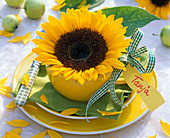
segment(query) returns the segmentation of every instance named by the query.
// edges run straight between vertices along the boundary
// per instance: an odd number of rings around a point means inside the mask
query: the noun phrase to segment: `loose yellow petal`
[[[155,134],[157,135],[146,137],[149,138],[156,138],[158,134]]]
[[[5,86],[0,86],[0,92],[3,95],[8,97],[11,98],[11,94],[10,93],[12,90],[10,87],[6,86],[7,87],[6,89],[4,88]],[[9,92],[9,89],[11,89]],[[8,88],[8,89],[7,88]]]
[[[98,112],[103,116],[116,115],[122,113],[124,111],[113,112],[101,111],[97,109]]]
[[[22,107],[26,110],[31,110],[38,111],[38,109],[34,106],[30,104],[27,104]]]
[[[50,129],[47,130],[50,137],[51,138],[63,138],[59,133],[53,130],[48,130]]]
[[[11,33],[7,31],[1,30],[0,31],[0,35],[4,36],[5,37],[10,37],[14,35],[14,33]]]
[[[23,131],[22,130],[21,128],[17,128],[12,130],[9,132],[17,133],[15,134],[19,134]]]
[[[20,26],[21,20],[21,19],[19,15],[17,14],[14,15],[17,17],[19,24]]]
[[[56,125],[60,124],[67,125],[72,125],[72,124],[67,122],[61,121],[52,121],[47,124],[52,125]]]
[[[29,78],[29,74],[27,72],[23,77],[21,83],[21,84],[26,86],[28,89],[28,84],[30,79]]]
[[[61,112],[61,115],[67,115],[68,116],[74,114],[80,110],[81,109],[75,108],[71,108],[67,109]]]
[[[120,137],[106,137],[109,138],[122,138]]]
[[[23,38],[23,43],[26,44],[30,41],[31,37],[31,33],[29,31]]]
[[[44,131],[37,134],[30,138],[44,138],[46,134],[47,130]]]
[[[1,79],[0,80],[0,84],[1,86],[6,84],[7,82],[8,77],[6,77]]]
[[[56,11],[58,11],[67,4],[65,3],[61,4],[63,5],[59,5],[59,4],[55,6],[54,5],[52,9]]]
[[[86,5],[87,1],[85,0],[83,0],[80,4],[80,5],[76,7],[79,8],[80,8]]]
[[[20,138],[22,137],[17,134],[18,133],[9,132],[5,132],[6,134],[5,133],[6,137],[7,138]]]
[[[3,91],[7,93],[11,93],[12,92],[12,88],[8,86],[1,86],[0,84],[0,91]]]
[[[109,138],[122,138],[120,137],[106,137]]]
[[[17,127],[24,127],[30,124],[31,123],[24,120],[16,119],[9,121],[5,121],[6,123],[12,126]]]
[[[164,132],[169,136],[170,136],[170,124],[169,124],[165,122],[164,122],[160,119],[161,126]]]
[[[16,106],[14,102],[14,100],[12,101],[5,107],[10,108],[15,108]]]
[[[40,96],[40,99],[43,103],[48,104],[48,100],[46,96],[43,94]]]
[[[14,43],[21,42],[22,41],[24,37],[22,36],[16,36],[18,37],[14,37],[13,39],[7,41],[10,42]]]

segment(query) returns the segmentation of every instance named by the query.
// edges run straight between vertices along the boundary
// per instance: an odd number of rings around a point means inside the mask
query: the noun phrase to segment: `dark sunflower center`
[[[89,69],[98,65],[105,59],[105,55],[108,50],[105,40],[104,40],[102,35],[100,35],[97,31],[93,31],[90,29],[82,28],[84,29],[77,29],[71,32],[65,34],[61,36],[59,40],[57,42],[55,48],[55,56],[57,56],[58,60],[66,67],[70,67],[79,71],[81,70],[83,71],[87,69]]]
[[[70,58],[73,59],[78,60],[76,59],[82,60],[84,60],[90,55],[91,51],[91,50],[88,44],[84,42],[77,42],[71,46],[69,51],[70,53]]]
[[[157,6],[161,7],[162,6],[166,6],[169,2],[170,0],[151,0],[152,3]]]

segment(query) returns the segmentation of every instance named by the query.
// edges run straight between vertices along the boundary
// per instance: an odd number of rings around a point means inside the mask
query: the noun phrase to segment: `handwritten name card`
[[[135,67],[131,67],[129,64],[126,71],[124,71],[123,76],[126,82],[132,90],[133,90],[138,93],[138,94],[145,103],[147,107],[148,107],[151,112],[152,112],[165,102],[163,98],[160,93],[145,80],[143,76],[139,73]]]

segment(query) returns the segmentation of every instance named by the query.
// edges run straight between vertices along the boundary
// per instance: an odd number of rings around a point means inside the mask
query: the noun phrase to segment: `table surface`
[[[153,36],[152,33],[160,33],[161,29],[165,26],[170,24],[170,16],[168,20],[160,20],[154,21],[145,26],[146,27],[141,28],[144,32],[144,36],[140,45],[141,46],[145,45],[154,51],[156,55],[156,62],[155,71],[157,76],[158,84],[158,91],[161,93],[165,100],[165,104],[164,104],[153,112],[147,114],[136,122],[129,126],[120,130],[104,134],[96,135],[91,135],[87,138],[105,138],[110,137],[133,138],[144,138],[158,134],[157,138],[165,138],[167,137],[161,128],[159,120],[160,118],[164,121],[170,123],[170,112],[169,108],[170,104],[170,94],[168,94],[170,91],[169,87],[170,77],[169,73],[170,71],[170,48],[163,46],[159,37],[160,36]],[[4,77],[9,76],[7,85],[12,87],[12,77],[15,70],[17,66],[21,61],[25,57],[31,52],[33,47],[35,46],[32,41],[25,45],[21,43],[11,43],[7,42],[8,38],[0,36],[0,78]],[[46,11],[42,18],[38,20],[31,20],[27,18],[24,12],[24,9],[15,9],[7,6],[5,0],[0,0],[0,16],[4,17],[9,14],[18,14],[22,20],[21,24],[18,29],[14,32],[16,34],[13,36],[24,36],[27,32],[31,32],[31,40],[37,36],[35,32],[41,30],[40,24],[47,21],[49,15],[59,18],[60,14],[57,12],[52,10],[51,7],[56,4],[54,0],[44,0],[46,7]],[[29,138],[37,133],[45,130],[45,128],[34,122],[30,119],[18,108],[14,110],[8,110],[5,106],[13,99],[7,98],[4,96],[0,95],[0,138],[4,135],[6,131],[9,131],[14,128],[5,123],[5,120],[19,119],[23,119],[31,122],[31,125],[24,128],[21,134],[22,138]],[[98,10],[104,7],[127,6],[136,6],[139,4],[132,0],[106,0],[103,4],[97,7],[92,9],[92,11]],[[85,138],[88,136],[75,135],[71,135],[63,133],[59,133],[65,138]],[[0,18],[0,30],[3,30],[2,25],[2,21]],[[48,138],[48,136],[45,137]]]

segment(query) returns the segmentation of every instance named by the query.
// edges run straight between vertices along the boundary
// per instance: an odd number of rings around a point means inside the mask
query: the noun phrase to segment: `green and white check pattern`
[[[40,62],[38,62],[34,60],[29,70],[28,69],[29,79],[28,88],[24,85],[21,84],[21,86],[19,90],[15,99],[15,104],[18,106],[24,106],[26,104],[27,100],[32,88],[35,81],[37,75],[39,71]]]
[[[127,50],[128,54],[127,55],[127,61],[123,61],[124,65],[125,63],[125,68],[130,62],[131,64],[131,65],[135,66],[139,72],[140,73],[148,73],[152,72],[153,69],[155,64],[155,55],[153,51],[148,49],[144,46],[136,50],[140,42],[143,35],[143,33],[138,27],[133,33],[131,37],[132,41],[133,40]],[[87,112],[88,110],[92,105],[93,104],[104,95],[105,95],[108,90],[110,89],[110,93],[112,97],[113,102],[120,106],[124,106],[124,105],[118,98],[115,92],[115,83],[116,81],[120,76],[123,71],[124,70],[118,69],[114,69],[112,73],[111,77],[100,89],[95,92],[87,104],[86,109],[86,118],[87,116]],[[149,58],[147,68],[145,69],[141,63],[137,60],[134,58],[144,53],[147,52],[148,52]],[[89,120],[87,119],[86,119],[87,121]]]

